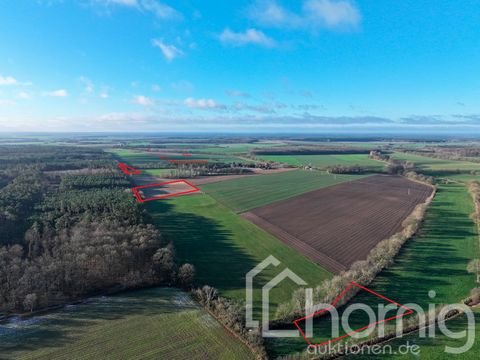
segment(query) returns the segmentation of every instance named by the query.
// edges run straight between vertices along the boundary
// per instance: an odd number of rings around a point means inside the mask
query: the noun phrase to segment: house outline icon
[[[262,287],[262,337],[296,337],[300,336],[299,330],[269,330],[270,291],[287,278],[293,281],[295,284],[303,286],[307,285],[307,283],[290,269],[286,268]],[[270,265],[277,266],[281,263],[278,259],[271,255],[270,255],[246,274],[246,327],[259,328],[259,320],[253,320],[253,279]],[[306,289],[307,293],[311,294],[312,289]]]

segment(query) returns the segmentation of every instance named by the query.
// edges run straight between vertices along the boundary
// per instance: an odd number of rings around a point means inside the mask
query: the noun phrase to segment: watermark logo
[[[269,317],[270,311],[270,291],[276,286],[284,280],[288,278],[295,282],[298,286],[303,286],[308,284],[296,274],[288,268],[286,268],[266,284],[262,288],[262,337],[297,337],[301,334],[295,330],[270,330],[269,327],[270,321]],[[257,328],[259,327],[259,321],[253,320],[253,279],[270,265],[278,266],[281,262],[273,256],[269,256],[247,273],[246,278],[246,327]]]
[[[273,337],[278,338],[303,336],[308,346],[308,352],[317,355],[326,352],[352,353],[356,351],[363,354],[366,350],[381,352],[376,345],[371,345],[372,339],[383,339],[387,337],[402,337],[404,332],[404,317],[411,315],[418,338],[434,338],[440,334],[450,339],[463,340],[463,344],[457,347],[446,345],[444,351],[450,354],[461,354],[471,350],[475,340],[475,317],[473,311],[467,306],[463,304],[454,304],[438,307],[435,303],[430,303],[427,310],[415,303],[401,304],[364,286],[352,281],[331,304],[314,304],[312,288],[304,288],[305,294],[305,316],[298,318],[293,323],[297,330],[270,330],[270,291],[288,278],[300,287],[304,287],[308,284],[290,269],[286,268],[262,287],[262,317],[261,322],[253,319],[253,286],[254,278],[260,274],[269,266],[277,267],[282,263],[273,256],[269,256],[246,274],[246,326],[252,328],[261,328],[263,337]],[[314,343],[311,339],[315,337],[315,330],[314,321],[325,321],[326,318],[330,323],[328,340]],[[459,331],[457,326],[454,331],[448,327],[448,320],[456,316],[466,316],[467,326]],[[353,291],[357,293],[362,292],[370,298],[367,304],[344,297]],[[419,350],[417,346],[404,346],[403,350],[414,354]],[[368,320],[364,326],[358,326],[358,316]],[[432,289],[428,294],[432,301],[437,295]],[[370,345],[357,345],[368,340]],[[385,326],[388,322],[390,326],[387,334]],[[408,330],[413,330],[411,321]],[[393,349],[383,349],[388,352]],[[350,339],[355,343],[349,344]]]
[[[413,310],[390,299],[378,293],[352,281],[331,304],[320,304],[316,305],[314,311],[304,317],[295,320],[294,324],[298,329],[306,341],[311,346],[321,346],[341,340],[347,337],[351,337],[355,339],[365,338],[371,335],[376,330],[378,330],[378,336],[382,337],[385,336],[385,323],[406,316],[413,314]],[[347,306],[340,318],[337,305],[352,288],[365,291],[374,297],[388,304],[378,304],[378,314],[375,313],[371,306],[363,303],[355,303]],[[332,321],[331,331],[333,338],[321,343],[313,344],[309,338],[313,336],[313,318],[328,315],[331,317]],[[357,313],[364,312],[370,321],[365,326],[354,329],[350,326],[350,319],[353,313]],[[397,313],[387,317],[387,314],[398,309]],[[345,334],[340,336],[340,324]],[[301,323],[305,324],[305,331],[301,328]],[[306,308],[306,312],[313,310]]]

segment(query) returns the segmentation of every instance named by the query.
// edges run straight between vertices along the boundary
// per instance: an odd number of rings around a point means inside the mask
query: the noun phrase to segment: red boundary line
[[[118,167],[125,175],[137,175],[141,174],[141,171],[134,168],[124,163],[120,163],[119,162]]]
[[[293,321],[294,324],[301,334],[309,346],[316,347],[322,346],[327,344],[336,342],[355,333],[361,332],[366,329],[377,325],[383,323],[412,314],[414,312],[413,310],[371,290],[353,281],[342,291],[342,293],[335,298],[331,305],[326,308],[317,311],[311,314]],[[346,334],[333,339],[322,342],[323,343],[314,344],[306,337],[305,333],[298,324],[298,322],[311,318],[326,312],[331,309],[336,307],[335,306],[346,293],[354,286],[358,288],[366,291],[399,307],[407,310],[408,311],[400,315],[393,316],[386,319],[380,320],[360,328],[352,331]]]
[[[160,183],[137,186],[132,188],[133,193],[139,203],[144,203],[144,202],[174,197],[187,194],[198,192],[201,190],[197,187],[189,182],[185,180],[174,180],[172,181],[164,182]],[[157,187],[170,184],[174,184],[177,183],[182,183],[186,184],[192,188],[191,190],[184,191],[176,193],[161,195],[156,196],[149,198],[143,198],[140,193],[139,190],[147,188]]]

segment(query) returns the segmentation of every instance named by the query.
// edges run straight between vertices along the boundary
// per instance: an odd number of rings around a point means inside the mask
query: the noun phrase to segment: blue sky
[[[0,131],[256,131],[293,132],[366,131],[477,131],[480,126],[480,15],[478,0],[455,1],[323,0],[156,1],[152,0],[17,0],[2,3],[0,14]]]

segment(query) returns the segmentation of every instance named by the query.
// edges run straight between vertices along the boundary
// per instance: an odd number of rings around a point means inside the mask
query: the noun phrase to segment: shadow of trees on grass
[[[470,259],[468,250],[472,244],[472,253],[478,236],[475,227],[465,208],[461,212],[457,212],[457,204],[437,196],[428,211],[420,232],[405,244],[391,266],[383,271],[379,275],[369,287],[376,292],[402,304],[415,303],[427,310],[430,303],[443,304],[456,303],[468,294],[469,289],[474,286],[474,277],[466,272],[466,266]],[[270,339],[266,342],[267,350],[271,355],[282,355],[305,350],[306,344],[302,339],[293,338],[280,340]],[[381,303],[378,298],[365,291],[361,291],[350,303],[371,305],[375,313],[377,306]],[[326,324],[315,323],[314,333],[321,338],[329,339],[328,318]],[[361,318],[356,318],[352,316],[352,325],[365,326],[369,322]],[[454,194],[461,191],[465,197],[465,187],[453,187],[448,190]],[[438,296],[432,300],[428,297],[429,290],[435,290]],[[439,189],[440,196],[447,190]],[[293,329],[293,325],[287,328]]]
[[[257,264],[257,260],[250,256],[240,247],[235,245],[232,239],[233,233],[218,222],[195,213],[186,212],[180,213],[173,210],[171,204],[165,200],[149,203],[149,211],[153,218],[155,223],[168,242],[173,242],[178,260],[194,264],[196,271],[196,285],[201,286],[207,284],[223,290],[237,290],[245,287],[245,274]]]
[[[50,347],[58,348],[76,341],[89,331],[97,321],[110,321],[124,319],[131,315],[139,315],[152,316],[159,313],[178,312],[186,309],[185,305],[178,306],[168,295],[168,291],[179,292],[173,289],[152,288],[127,292],[113,296],[93,298],[86,302],[32,318],[22,325],[0,324],[0,358],[16,358],[24,352],[33,351],[46,351]],[[233,290],[244,289],[244,276],[257,262],[246,254],[231,241],[232,233],[213,220],[195,213],[178,213],[169,201],[155,201],[147,205],[149,215],[165,239],[174,243],[179,264],[187,262],[194,264],[196,269],[196,286],[207,284],[223,290]]]
[[[98,324],[104,321],[112,321],[124,319],[132,315],[143,315],[147,318],[160,314],[177,313],[187,310],[200,308],[191,301],[175,301],[179,297],[190,297],[176,289],[168,288],[152,288],[143,290],[127,291],[116,295],[90,298],[77,305],[68,305],[61,309],[25,319],[12,319],[8,322],[0,324],[0,359],[14,359],[27,352],[39,351],[48,353],[48,348],[60,348],[76,341]]]

